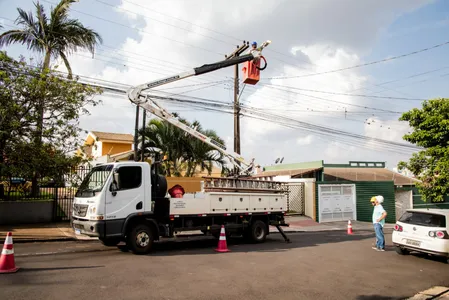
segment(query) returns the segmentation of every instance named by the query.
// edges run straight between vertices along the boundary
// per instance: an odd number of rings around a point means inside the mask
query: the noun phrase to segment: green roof
[[[303,169],[316,168],[324,168],[322,167],[329,168],[385,168],[385,162],[373,161],[350,161],[346,164],[325,164],[323,159],[318,161],[314,161],[298,163],[286,164],[277,164],[269,166],[264,166],[264,171],[269,171],[292,170]]]

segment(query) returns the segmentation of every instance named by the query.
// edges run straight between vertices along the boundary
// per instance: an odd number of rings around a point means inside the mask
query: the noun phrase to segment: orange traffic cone
[[[347,234],[353,234],[352,225],[350,220],[348,220]]]
[[[14,252],[13,245],[12,233],[8,232],[6,237],[1,255],[0,260],[0,273],[12,273],[16,272],[19,268],[15,266]]]
[[[227,248],[226,236],[225,232],[225,228],[224,225],[222,225],[219,239],[218,246],[215,250],[215,251],[220,252],[227,252],[231,251]]]

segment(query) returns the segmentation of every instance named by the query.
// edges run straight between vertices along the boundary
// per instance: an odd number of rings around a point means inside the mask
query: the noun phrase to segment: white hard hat
[[[384,201],[384,197],[380,195],[379,195],[375,197],[377,198],[375,199],[379,202],[377,203],[383,203]]]

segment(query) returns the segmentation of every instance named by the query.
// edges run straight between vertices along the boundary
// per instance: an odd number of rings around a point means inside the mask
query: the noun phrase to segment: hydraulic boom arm
[[[186,78],[203,74],[256,59],[260,57],[263,49],[272,42],[268,41],[263,43],[258,49],[252,49],[250,53],[245,55],[233,58],[215,63],[203,65],[192,70],[162,79],[139,85],[130,89],[128,92],[128,97],[131,102],[137,105],[197,138],[218,150],[231,160],[232,163],[240,169],[240,175],[249,175],[254,166],[254,158],[250,163],[246,162],[242,156],[235,152],[227,150],[225,146],[204,135],[192,128],[181,122],[174,116],[156,103],[154,100],[152,100],[150,95],[143,95],[142,92],[162,85],[181,80]]]

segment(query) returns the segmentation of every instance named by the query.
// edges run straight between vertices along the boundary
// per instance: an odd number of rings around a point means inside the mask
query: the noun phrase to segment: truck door
[[[124,165],[115,169],[110,186],[106,194],[105,204],[106,236],[112,236],[120,234],[127,216],[135,213],[144,211],[144,189],[142,167],[140,166],[128,166]]]

